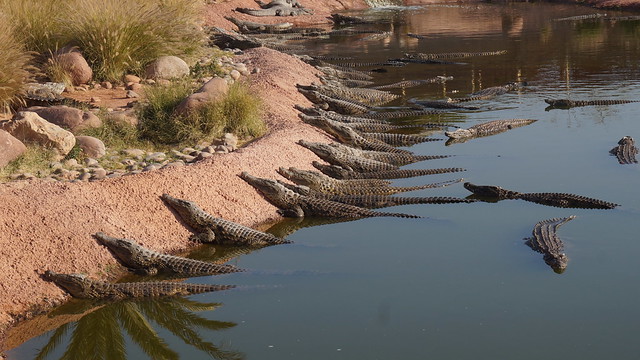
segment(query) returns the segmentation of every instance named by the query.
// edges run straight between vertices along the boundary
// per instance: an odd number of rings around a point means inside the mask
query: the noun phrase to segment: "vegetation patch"
[[[0,12],[0,111],[8,111],[9,106],[16,100],[16,96],[21,90],[24,83],[31,79],[31,75],[28,70],[31,57],[24,49],[21,43],[19,42],[11,35],[12,31],[8,18],[4,16]]]

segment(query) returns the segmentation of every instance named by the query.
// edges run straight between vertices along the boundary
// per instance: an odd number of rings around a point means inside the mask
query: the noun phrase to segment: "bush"
[[[64,31],[63,14],[67,12],[65,5],[65,1],[55,0],[0,0],[0,13],[6,14],[14,28],[14,34],[18,40],[24,43],[27,50],[41,54],[45,54],[62,46],[68,41]]]
[[[79,47],[92,67],[97,78],[112,81],[119,81],[125,73],[130,72],[140,74],[147,64],[161,55],[190,55],[200,48],[202,42],[197,40],[202,36],[197,27],[199,0],[142,0],[138,1],[120,0],[101,1],[97,0],[76,0],[71,2],[66,21],[69,33],[74,45]]]
[[[186,116],[174,116],[174,109],[184,98],[193,92],[193,88],[188,82],[182,82],[170,87],[159,87],[151,88],[146,91],[147,103],[140,112],[139,116],[141,124],[140,129],[143,138],[158,144],[174,144],[185,143],[190,144],[204,140],[211,140],[221,136],[226,132],[231,132],[240,137],[254,137],[261,136],[266,131],[266,127],[261,118],[260,110],[261,104],[260,99],[250,93],[248,87],[241,83],[236,83],[230,87],[227,96],[222,100],[212,102]]]
[[[0,180],[8,180],[11,174],[22,173],[31,173],[40,177],[47,176],[50,172],[49,163],[54,160],[56,154],[55,150],[43,148],[41,146],[33,144],[26,144],[27,149],[21,156],[11,162],[6,166],[0,169]]]
[[[10,106],[14,103],[24,83],[28,81],[31,76],[28,71],[28,64],[31,58],[29,54],[24,51],[22,46],[12,35],[11,27],[7,18],[0,14],[0,111],[8,111]]]

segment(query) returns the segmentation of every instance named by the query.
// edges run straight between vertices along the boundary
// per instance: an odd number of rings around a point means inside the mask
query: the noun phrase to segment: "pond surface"
[[[443,99],[522,79],[530,84],[521,91],[474,103],[482,109],[441,116],[464,127],[495,119],[524,118],[538,119],[534,124],[492,136],[447,146],[440,141],[411,146],[416,154],[450,154],[456,157],[413,164],[406,168],[463,167],[467,172],[398,180],[397,185],[416,185],[462,177],[476,184],[489,184],[523,192],[569,192],[622,204],[612,211],[555,208],[517,200],[465,204],[400,206],[386,210],[421,215],[427,219],[379,218],[301,228],[287,237],[295,244],[270,247],[239,256],[231,262],[250,272],[187,280],[194,282],[238,284],[239,289],[176,299],[121,303],[103,307],[7,352],[10,359],[54,358],[327,359],[636,359],[640,351],[637,335],[640,330],[640,260],[639,165],[621,165],[608,153],[624,135],[640,138],[639,105],[633,104],[545,111],[544,98],[597,99],[640,99],[640,21],[624,20],[552,21],[557,18],[595,13],[593,9],[556,4],[520,3],[504,5],[489,4],[428,6],[423,8],[374,10],[366,15],[406,20],[393,26],[393,36],[383,40],[363,40],[361,36],[307,42],[310,54],[337,54],[354,57],[354,61],[382,61],[414,52],[434,53],[508,50],[506,55],[463,59],[464,64],[427,65],[413,64],[375,75],[378,84],[443,75],[455,77],[445,84],[431,84],[404,90],[402,98],[389,105],[404,106],[409,99]],[[522,239],[529,236],[536,221],[570,215],[578,216],[558,230],[570,262],[565,272],[557,275]],[[405,195],[466,197],[470,193],[458,184],[444,188],[416,191]],[[87,304],[76,301],[57,313],[80,313]],[[210,258],[205,247],[193,257]],[[424,39],[410,38],[407,33],[425,35]]]

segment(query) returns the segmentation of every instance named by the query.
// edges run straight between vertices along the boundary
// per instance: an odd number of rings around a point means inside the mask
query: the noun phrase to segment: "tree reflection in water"
[[[206,353],[214,359],[244,359],[244,354],[218,346],[204,340],[198,332],[199,329],[215,331],[231,328],[238,324],[231,322],[226,322],[207,319],[194,313],[200,311],[211,311],[222,305],[218,303],[202,303],[182,297],[168,297],[166,298],[142,299],[121,301],[102,306],[102,303],[84,301],[77,303],[86,310],[87,306],[102,307],[89,313],[76,322],[65,324],[54,330],[48,342],[38,353],[36,359],[47,359],[63,342],[67,333],[71,332],[66,349],[60,359],[126,359],[125,332],[151,359],[179,359],[179,354],[170,348],[163,338],[158,335],[152,323],[164,328],[185,343]]]

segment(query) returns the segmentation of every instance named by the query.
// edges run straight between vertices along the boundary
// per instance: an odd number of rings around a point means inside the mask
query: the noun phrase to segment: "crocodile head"
[[[555,273],[560,274],[564,272],[568,264],[568,257],[563,253],[557,255],[545,255],[544,258],[545,263],[551,267]]]
[[[323,174],[313,171],[303,170],[292,167],[288,168],[280,167],[277,171],[279,174],[291,181],[299,185],[309,186],[323,181],[325,176]]]
[[[566,108],[571,107],[573,103],[571,100],[565,99],[545,99],[544,101],[552,107],[562,108]]]
[[[249,174],[248,172],[244,171],[239,176],[248,183],[261,192],[266,196],[270,197],[275,196],[281,196],[285,188],[280,184],[274,180],[256,177]]]
[[[136,267],[136,261],[131,261],[135,258],[139,258],[142,253],[144,252],[142,247],[132,240],[116,238],[108,236],[101,232],[99,232],[93,235],[96,240],[102,245],[106,246],[112,254],[127,266],[132,267]]]
[[[299,140],[297,143],[302,146],[310,150],[315,153],[319,157],[324,159],[331,156],[333,152],[330,150],[334,150],[325,144],[313,142],[311,142],[303,140]]]
[[[53,282],[59,287],[71,294],[73,297],[80,298],[86,298],[90,297],[87,293],[89,289],[86,275],[78,274],[66,274],[56,273],[48,269],[42,276],[43,279],[48,281]]]
[[[635,144],[634,139],[630,136],[624,136],[618,143],[619,145],[623,145],[628,144],[632,146]]]
[[[466,129],[457,129],[454,131],[446,131],[444,134],[450,138],[454,139],[458,139],[467,137],[471,137],[474,135],[473,134],[470,130]]]
[[[319,170],[325,174],[334,178],[339,179],[348,178],[350,174],[350,171],[340,166],[334,165],[323,164],[323,163],[317,161],[313,161],[312,164],[315,168]]]
[[[501,197],[505,190],[498,186],[484,185],[476,185],[466,181],[463,185],[466,189],[470,191],[476,195],[490,197]]]

